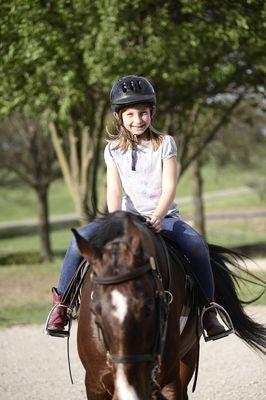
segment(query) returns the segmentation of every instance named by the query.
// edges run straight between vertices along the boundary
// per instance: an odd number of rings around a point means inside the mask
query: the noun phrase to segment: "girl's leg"
[[[195,230],[179,218],[165,218],[162,224],[162,229],[161,233],[177,243],[180,249],[189,260],[196,278],[203,293],[206,299],[206,303],[210,303],[214,301],[214,282],[211,264],[207,244]],[[223,325],[221,325],[217,318],[217,313],[215,309],[211,308],[204,313],[203,320],[203,327],[209,338],[216,339],[225,335],[225,329]]]
[[[197,280],[208,302],[213,301],[214,295],[214,283],[208,248],[205,242],[199,234],[190,226],[181,219],[177,218],[166,218],[163,220],[161,234],[169,238],[175,242],[186,257],[187,257],[191,264]]]
[[[59,295],[63,294],[75,273],[83,258],[82,258],[77,247],[75,238],[73,236],[64,258],[63,265],[62,265],[60,277],[57,289]],[[78,229],[79,234],[85,238],[86,240],[90,240],[97,232],[100,225],[100,222],[96,220]]]
[[[82,260],[82,257],[79,252],[77,247],[75,238],[73,237],[69,246],[66,253],[62,267],[59,281],[57,290],[56,288],[52,288],[53,304],[55,307],[51,310],[48,321],[46,327],[46,333],[53,336],[63,337],[69,335],[69,331],[65,330],[65,326],[67,325],[68,321],[67,310],[65,306],[61,305],[62,297],[63,294],[67,288],[75,273],[78,267]],[[100,225],[100,221],[97,220],[77,230],[85,239],[90,240],[97,232]]]

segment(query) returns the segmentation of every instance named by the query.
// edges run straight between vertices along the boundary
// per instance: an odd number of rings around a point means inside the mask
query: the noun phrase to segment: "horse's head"
[[[151,235],[147,227],[141,224],[137,218],[131,214],[123,212],[116,212],[107,216],[101,225],[98,234],[92,241],[88,242],[74,231],[80,253],[90,262],[92,270],[92,278],[94,282],[93,303],[92,308],[102,332],[110,364],[114,367],[115,394],[113,399],[123,399],[134,400],[151,398],[151,374],[156,361],[160,339],[158,333],[160,329],[158,318],[159,311],[158,306],[158,277],[151,264],[150,257],[155,257],[155,253]]]

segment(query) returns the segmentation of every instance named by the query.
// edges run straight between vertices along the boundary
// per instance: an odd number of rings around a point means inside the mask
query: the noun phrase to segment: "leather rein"
[[[148,354],[119,355],[111,353],[105,334],[98,319],[97,313],[93,312],[96,316],[96,323],[100,330],[102,335],[106,350],[107,364],[110,368],[112,364],[121,364],[134,363],[151,362],[155,363],[152,373],[152,381],[157,387],[156,376],[160,371],[161,359],[164,347],[166,336],[169,307],[169,303],[167,296],[169,292],[164,290],[161,276],[154,258],[150,257],[147,263],[127,273],[116,276],[104,277],[100,277],[92,273],[92,281],[97,285],[112,285],[124,283],[138,278],[147,273],[151,273],[156,285],[155,296],[155,311],[157,318],[158,327],[152,353]]]

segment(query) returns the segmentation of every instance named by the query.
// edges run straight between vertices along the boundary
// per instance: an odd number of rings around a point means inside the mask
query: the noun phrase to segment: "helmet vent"
[[[155,105],[156,103],[156,94],[152,85],[146,77],[132,75],[128,75],[121,78],[115,82],[111,90],[110,95],[110,100],[112,111],[116,112],[122,108],[133,104],[144,103]]]

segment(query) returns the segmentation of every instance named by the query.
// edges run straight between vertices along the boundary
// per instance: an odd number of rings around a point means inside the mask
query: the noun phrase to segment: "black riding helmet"
[[[111,90],[110,94],[110,98],[111,108],[113,112],[118,112],[121,108],[132,104],[141,103],[148,103],[152,105],[156,105],[156,95],[154,89],[152,85],[146,78],[140,76],[130,75],[121,78],[115,82]]]

